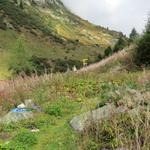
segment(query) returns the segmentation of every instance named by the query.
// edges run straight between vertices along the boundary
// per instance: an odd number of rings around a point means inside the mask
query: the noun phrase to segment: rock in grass
[[[26,107],[29,108],[33,108],[35,106],[34,102],[30,99],[24,101]]]
[[[111,117],[114,114],[118,113],[122,113],[126,112],[127,109],[126,109],[122,107],[120,107],[116,108],[114,104],[109,104],[101,108],[91,111],[87,112],[73,118],[70,122],[71,127],[75,130],[79,132],[83,132],[86,128],[87,127],[89,126],[91,122],[95,122],[99,121],[103,119],[107,119]]]
[[[0,123],[7,124],[11,123],[12,122],[17,122],[23,120],[28,119],[33,117],[33,112],[30,110],[37,110],[35,111],[40,112],[42,111],[40,107],[34,104],[32,100],[25,100],[25,102],[17,106],[17,108],[15,108],[9,112],[9,113],[4,116],[5,117],[0,118]]]
[[[1,118],[0,119],[0,123],[4,124],[8,124],[13,122],[17,122],[23,120],[30,119],[28,118],[33,118],[33,113],[30,111],[21,111],[23,112],[19,111],[21,112],[17,111],[19,112],[13,110],[11,111],[3,117]]]
[[[36,110],[37,112],[41,112],[42,111],[41,107],[36,105],[31,99],[26,100],[24,101],[25,105],[26,108],[30,108]]]
[[[36,133],[36,132],[40,132],[40,130],[38,129],[32,129],[31,132]]]
[[[24,103],[23,103],[19,105],[18,104],[17,108],[26,108],[26,107]]]

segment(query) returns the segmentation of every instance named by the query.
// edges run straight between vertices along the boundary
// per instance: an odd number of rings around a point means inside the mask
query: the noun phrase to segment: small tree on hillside
[[[31,55],[30,57],[30,52],[28,51],[23,38],[22,37],[18,39],[17,40],[13,47],[12,48],[11,53],[12,53],[11,57],[9,61],[9,69],[14,73],[12,74],[17,74],[24,73],[28,75],[30,75],[32,69],[32,65],[30,61],[29,62]]]
[[[101,54],[98,54],[95,60],[95,62],[101,61],[103,58]]]
[[[150,18],[149,18],[145,31],[141,39],[139,40],[137,50],[137,56],[136,61],[138,65],[144,64],[146,65],[150,65]]]
[[[104,57],[106,57],[111,56],[113,52],[111,47],[109,46],[105,51],[104,53]]]
[[[128,41],[132,42],[137,38],[139,34],[137,32],[135,28],[133,28],[129,36],[130,38],[130,40]]]
[[[16,5],[18,2],[17,0],[13,0]]]
[[[24,7],[23,1],[21,0],[20,1],[20,5],[19,5],[22,10]]]
[[[127,43],[123,37],[121,35],[118,40],[118,41],[114,47],[113,52],[117,52],[123,49],[127,44]]]

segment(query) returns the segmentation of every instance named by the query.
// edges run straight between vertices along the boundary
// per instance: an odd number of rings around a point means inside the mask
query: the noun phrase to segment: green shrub
[[[6,28],[6,26],[4,22],[4,16],[0,14],[0,28],[5,30]]]
[[[100,61],[104,58],[103,57],[101,53],[97,55],[94,62],[92,63],[95,63]]]
[[[128,81],[127,84],[128,87],[132,89],[137,89],[137,85],[138,86],[134,81]]]
[[[103,91],[107,91],[111,89],[111,85],[109,83],[103,82],[104,83],[100,83],[100,87]]]
[[[69,82],[65,83],[65,87],[66,91],[70,93],[74,93],[74,94],[79,96],[80,98],[82,97],[86,97],[90,98],[96,96],[97,93],[98,95],[98,86],[96,81],[89,79],[75,79],[77,80],[72,80]]]
[[[55,104],[51,104],[47,106],[45,110],[45,114],[46,113],[50,115],[55,116],[57,117],[62,115],[61,107],[59,105]]]
[[[39,115],[34,118],[27,120],[23,122],[20,122],[20,126],[21,126],[27,129],[32,129],[36,128],[40,129],[44,127],[47,127],[51,125],[54,125],[55,123],[54,119],[52,119],[52,117],[47,116],[49,115],[42,114],[40,115]]]
[[[121,50],[126,46],[127,46],[128,43],[127,42],[122,36],[120,36],[117,43],[116,44],[113,50],[113,52],[117,52]]]
[[[5,144],[0,144],[0,150],[15,150],[11,148]]]
[[[101,102],[99,103],[99,107],[101,107],[105,105],[107,104],[105,103],[108,103],[110,101],[111,97],[109,94],[110,93],[102,93],[100,94]]]
[[[24,73],[28,75],[30,75],[32,73],[33,67],[31,62],[30,64],[29,58],[30,60],[30,55],[31,55],[29,51],[27,51],[27,48],[25,44],[24,39],[22,36],[21,38],[17,39],[16,44],[15,42],[13,49],[12,47],[11,54],[12,54],[10,59],[9,60],[9,68],[12,72],[14,74],[19,74]]]
[[[14,148],[16,150],[27,150],[33,146],[33,145],[37,144],[37,140],[36,136],[32,133],[28,131],[24,130],[25,131],[22,131],[15,136],[12,140],[9,145],[10,145],[10,147]]]
[[[52,66],[52,64],[51,64],[49,59],[36,56],[32,56],[30,60],[31,64],[33,65],[35,70],[38,75],[41,75],[45,73],[45,72],[50,73]]]
[[[88,142],[86,149],[85,147],[85,150],[98,150],[99,146],[97,143],[91,140]]]
[[[3,128],[1,128],[2,132],[11,132],[19,128],[17,125],[17,124],[14,123],[14,124],[3,125]],[[2,127],[2,126],[1,125],[1,127]]]
[[[64,117],[75,112],[77,108],[78,110],[79,108],[79,106],[77,101],[72,101],[69,99],[65,97],[60,97],[55,101],[44,104],[43,108],[44,112],[52,116],[57,117]]]
[[[106,57],[111,56],[113,52],[112,48],[110,46],[105,50],[104,55]]]
[[[119,88],[117,84],[109,82],[107,83],[108,82],[103,82],[101,83],[100,84],[100,90],[99,94],[100,102],[97,106],[96,108],[103,107],[105,104],[106,106],[106,103],[112,102],[116,102],[121,99],[120,94],[119,96],[116,92],[118,89]]]
[[[59,72],[57,71],[62,72],[66,72],[68,68],[72,69],[74,65],[78,68],[81,68],[82,64],[80,61],[73,59],[68,59],[66,60],[62,59],[58,59],[56,60],[55,61],[55,65],[54,72]]]

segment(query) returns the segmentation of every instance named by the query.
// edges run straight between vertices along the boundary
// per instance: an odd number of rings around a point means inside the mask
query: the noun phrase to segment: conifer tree
[[[110,46],[105,50],[104,55],[106,57],[107,57],[111,55],[112,55],[112,48]]]
[[[118,41],[114,47],[113,52],[117,52],[123,49],[127,44],[127,43],[123,37],[121,35],[118,40]]]
[[[149,18],[145,31],[143,35],[139,41],[138,43],[137,52],[137,56],[136,60],[139,65],[143,64],[148,65],[150,65],[150,18]]]
[[[24,1],[20,0],[20,8],[23,9],[24,8],[23,3],[23,2]]]
[[[138,34],[135,28],[133,28],[129,36],[130,38],[130,42],[133,42],[138,36]]]
[[[24,39],[25,38],[21,37],[19,38],[18,38],[16,42],[15,42],[13,47],[12,48],[12,52],[11,59],[9,61],[9,68],[12,72],[14,74],[19,74],[23,72],[24,73],[28,75],[31,73],[32,64],[31,63],[29,60],[30,58],[30,54],[27,50],[26,43],[25,45]]]

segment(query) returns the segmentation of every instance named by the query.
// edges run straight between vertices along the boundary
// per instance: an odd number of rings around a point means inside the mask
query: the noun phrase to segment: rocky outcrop
[[[59,0],[13,0],[16,4],[20,5],[22,3],[29,5],[35,5],[41,7],[47,7],[52,6],[52,5],[56,7],[56,6],[59,7],[64,7],[63,3]]]
[[[113,115],[117,113],[123,113],[127,111],[127,109],[122,107],[120,107],[116,108],[114,104],[109,104],[101,108],[91,111],[87,112],[75,117],[71,120],[70,124],[74,130],[78,131],[79,132],[83,132],[86,128],[87,127],[92,123],[90,122],[95,122],[100,121],[104,119],[108,119]]]

